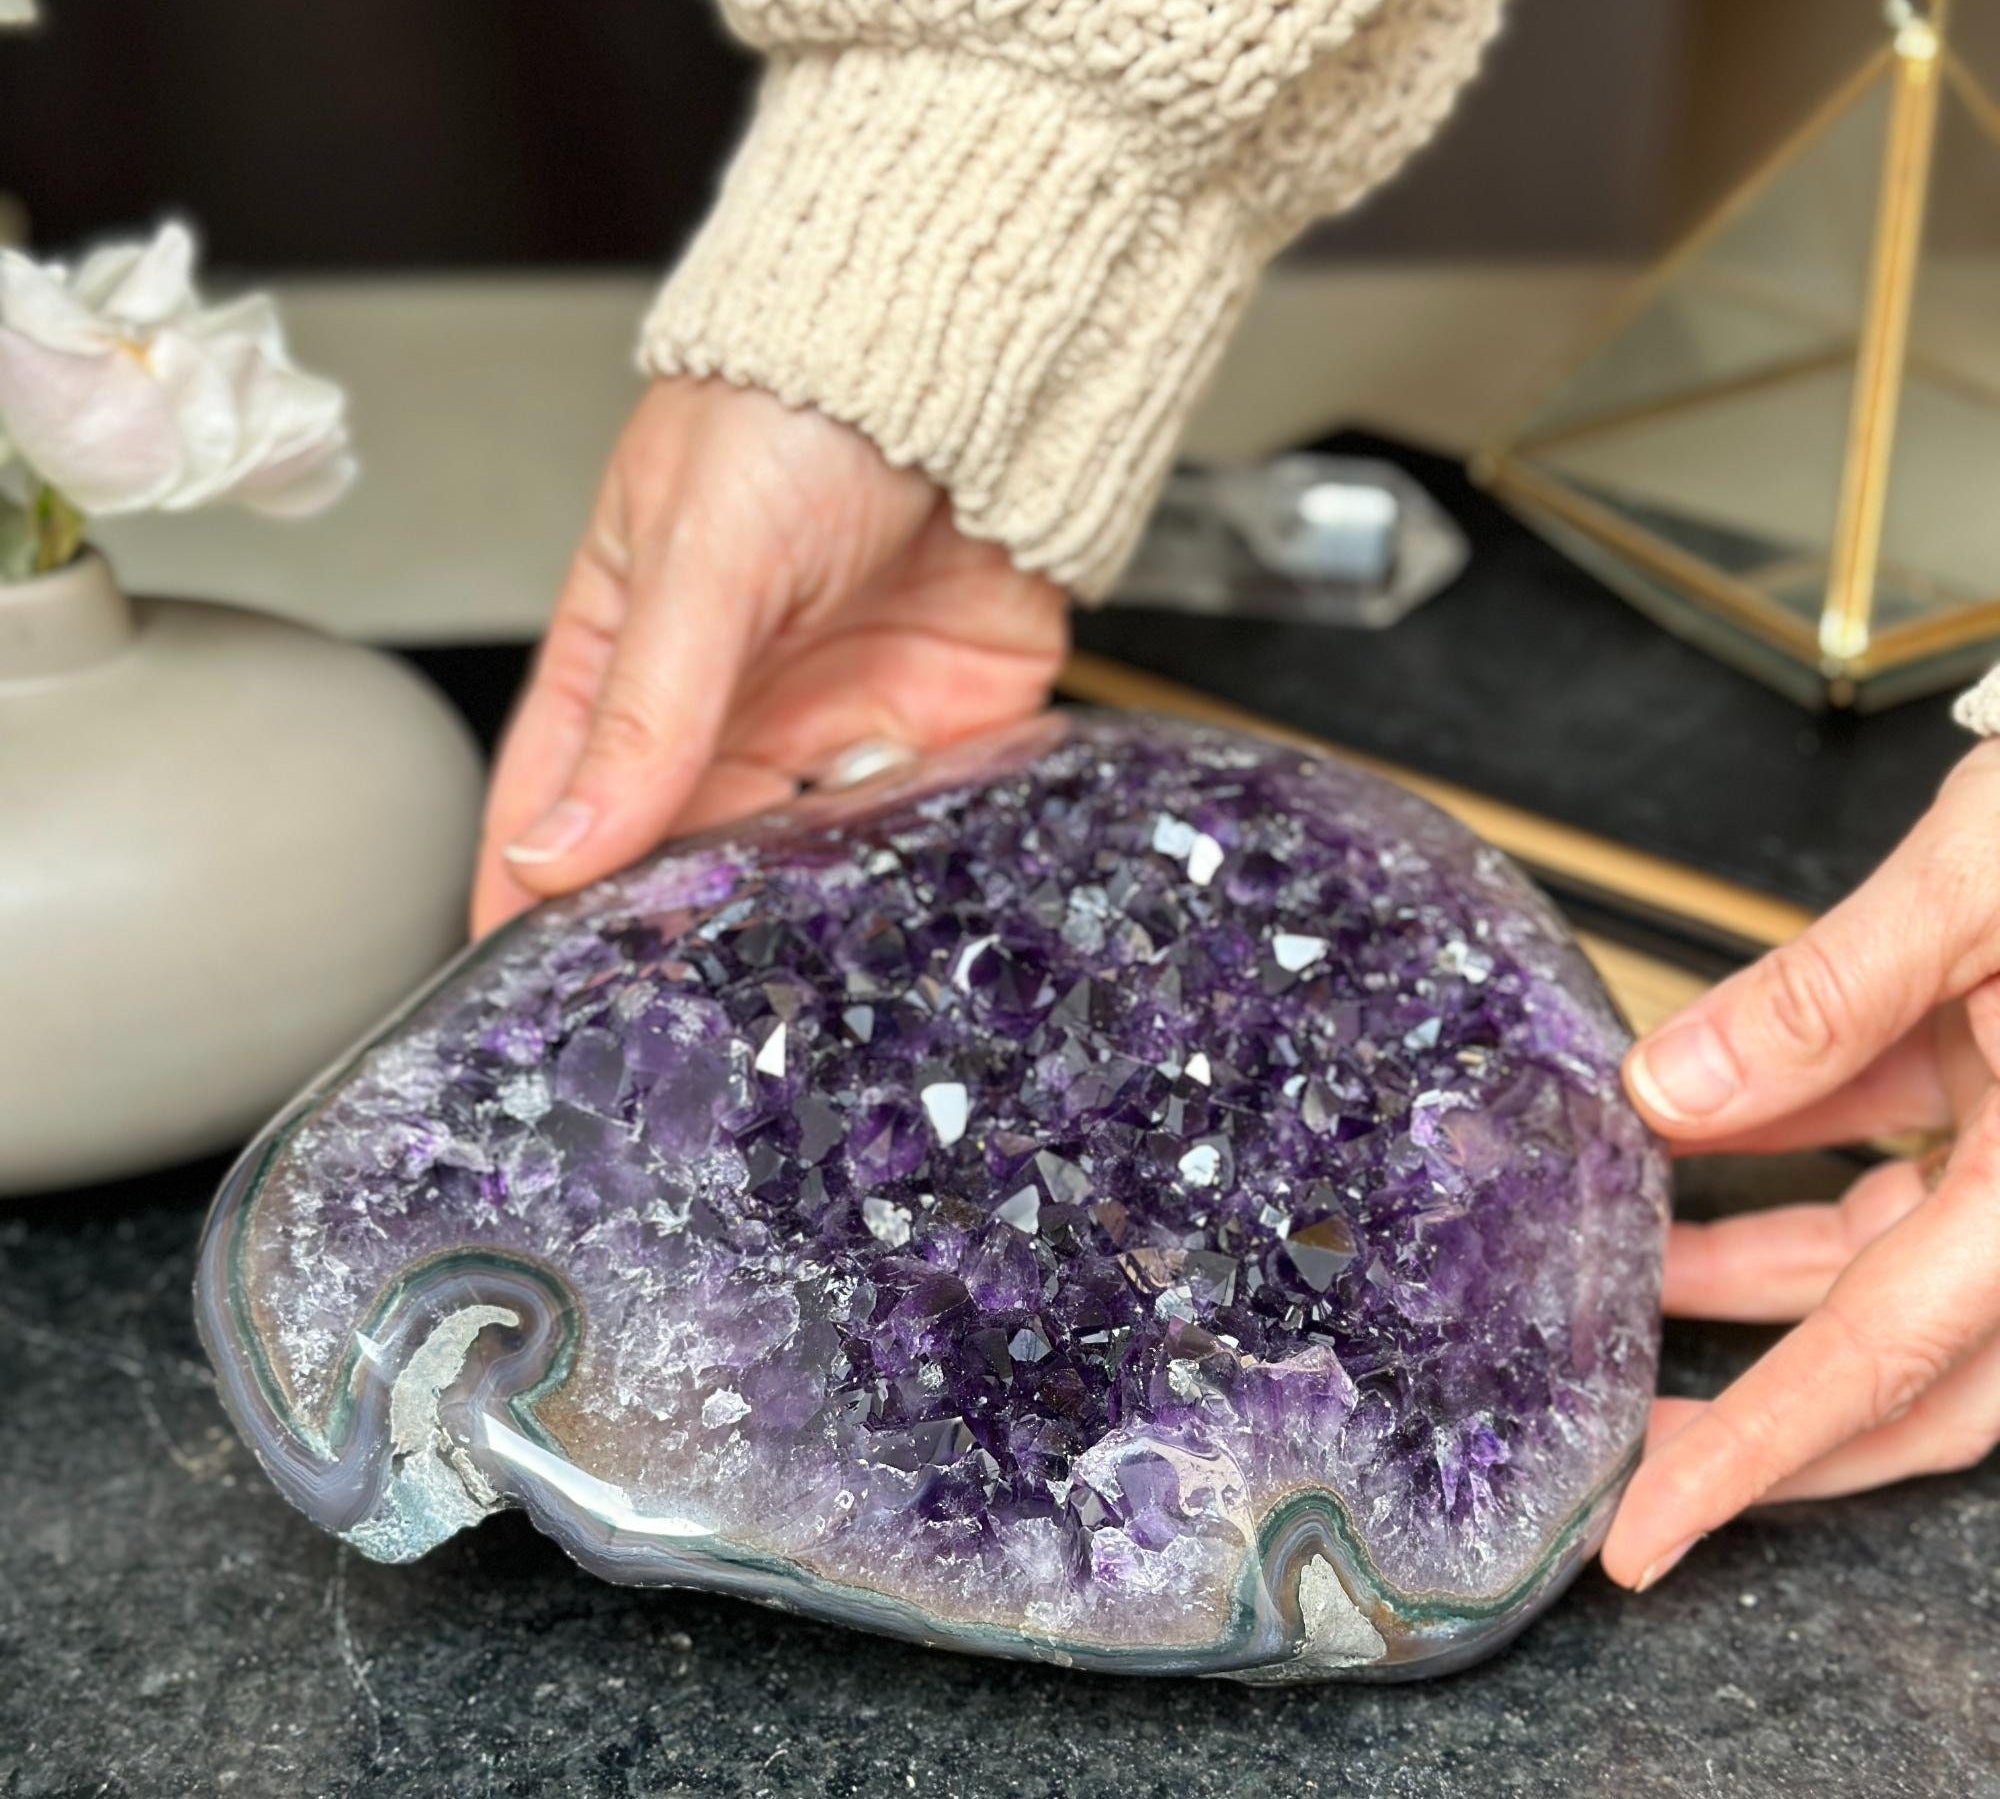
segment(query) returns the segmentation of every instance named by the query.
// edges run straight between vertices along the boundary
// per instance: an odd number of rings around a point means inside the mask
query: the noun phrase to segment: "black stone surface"
[[[1134,1682],[930,1653],[695,1594],[613,1588],[584,1575],[516,1517],[497,1518],[407,1568],[368,1564],[285,1506],[227,1426],[191,1324],[195,1237],[223,1165],[213,1162],[125,1184],[0,1208],[0,1796],[577,1795],[897,1795],[968,1799],[1280,1799],[1309,1795],[1430,1799],[1506,1795],[2000,1796],[2000,1464],[1875,1495],[1754,1516],[1703,1544],[1655,1594],[1626,1597],[1593,1570],[1508,1653],[1466,1674],[1424,1686],[1253,1691],[1222,1683]],[[1951,740],[1921,722],[1853,793],[1844,750],[1797,744],[1812,774],[1779,847],[1757,851],[1740,796],[1745,765],[1706,763],[1714,820],[1661,772],[1662,742],[1566,776],[1548,743],[1566,729],[1562,681],[1548,681],[1500,724],[1479,711],[1518,691],[1497,674],[1426,717],[1381,710],[1375,739],[1340,729],[1389,678],[1378,661],[1348,696],[1342,669],[1251,637],[1207,661],[1207,685],[1307,727],[1464,778],[1458,759],[1490,755],[1521,795],[1574,779],[1578,804],[1624,800],[1637,842],[1654,813],[1709,832],[1725,870],[1746,850],[1792,872],[1773,888],[1824,898],[1892,837]],[[526,661],[520,645],[414,651],[490,745]],[[1852,1169],[1825,1161],[1691,1170],[1689,1200],[1701,1209],[1830,1193]],[[1764,1340],[1758,1332],[1673,1327],[1668,1334],[1667,1390],[1710,1392]],[[1466,617],[1447,595],[1403,674],[1425,671]],[[1680,649],[1613,607],[1640,673]],[[1597,696],[1575,718],[1582,743],[1614,731],[1614,700]],[[1726,728],[1722,714],[1675,724],[1664,753]],[[1475,650],[1524,631],[1480,612]],[[1443,716],[1447,757],[1426,757]],[[1568,675],[1594,665],[1572,644]]]
[[[1507,1654],[1430,1686],[1252,1691],[1221,1683],[1121,1681],[926,1652],[699,1595],[611,1588],[578,1571],[516,1517],[496,1519],[410,1567],[374,1566],[320,1533],[278,1499],[226,1425],[189,1320],[192,1256],[204,1201],[222,1169],[213,1163],[125,1185],[15,1205],[0,1230],[0,1795],[34,1795],[892,1795],[1195,1799],[1306,1795],[1866,1795],[1999,1795],[2000,1464],[1874,1496],[1753,1517],[1704,1544],[1652,1596],[1625,1597],[1593,1570]],[[1756,1345],[1755,1332],[1674,1330],[1668,1387],[1705,1392]],[[1789,1176],[1767,1164],[1744,1187],[1767,1199],[1829,1186],[1825,1164]]]
[[[1077,615],[1078,644],[1214,694],[1289,725],[1820,910],[1861,880],[1913,822],[1970,740],[1950,722],[1945,698],[1921,699],[1864,719],[1844,712],[1816,716],[1654,626],[1470,485],[1457,463],[1359,433],[1344,433],[1313,447],[1387,457],[1404,465],[1466,529],[1473,555],[1461,580],[1385,633],[1119,608]]]

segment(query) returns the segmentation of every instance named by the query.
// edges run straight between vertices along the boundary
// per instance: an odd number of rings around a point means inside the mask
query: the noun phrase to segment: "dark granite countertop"
[[[612,1588],[581,1572],[516,1516],[496,1518],[410,1567],[375,1566],[323,1535],[279,1499],[227,1425],[192,1328],[193,1249],[218,1162],[80,1194],[0,1204],[0,1797],[238,1795],[925,1795],[929,1799],[1287,1799],[1307,1795],[1410,1799],[1517,1794],[2000,1798],[2000,1457],[1971,1474],[1755,1517],[1704,1543],[1656,1593],[1633,1600],[1591,1570],[1513,1649],[1471,1672],[1428,1685],[1254,1690],[1223,1683],[1125,1681],[922,1651],[702,1595]],[[1854,1170],[1822,1159],[1684,1168],[1684,1210],[1831,1194]],[[478,646],[418,655],[489,743],[522,671],[522,646]],[[1757,1331],[1673,1328],[1668,1332],[1667,1389],[1710,1392],[1765,1339]]]
[[[374,1566],[321,1534],[277,1498],[226,1425],[193,1333],[188,1293],[202,1202],[220,1171],[214,1164],[94,1193],[15,1204],[0,1225],[0,1795],[380,1794],[1125,1796],[1448,1795],[1999,1795],[2000,1464],[1879,1495],[1761,1515],[1708,1541],[1654,1594],[1633,1600],[1591,1572],[1507,1654],[1471,1672],[1430,1685],[1252,1691],[1223,1683],[1122,1681],[920,1651],[700,1595],[610,1588],[576,1569],[516,1517],[497,1518],[411,1567]],[[1705,1392],[1757,1345],[1753,1332],[1673,1330],[1667,1385]],[[1839,1173],[1823,1163],[1759,1169],[1759,1194],[1790,1197]],[[1727,1204],[1743,1173],[1696,1174],[1692,1204]]]

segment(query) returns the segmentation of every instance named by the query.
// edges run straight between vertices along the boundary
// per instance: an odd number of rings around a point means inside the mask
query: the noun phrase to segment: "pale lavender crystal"
[[[943,1643],[1108,1667],[1286,1676],[1423,1672],[1464,1661],[1517,1629],[1593,1548],[1641,1432],[1655,1366],[1665,1163],[1618,1090],[1622,1027],[1554,913],[1501,856],[1402,791],[1343,765],[1258,739],[1151,720],[1069,715],[955,752],[910,775],[683,844],[519,923],[473,953],[265,1133],[219,1198],[203,1256],[202,1322],[237,1417],[287,1494],[374,1555],[408,1557],[501,1503],[520,1503],[591,1566],[615,1578],[708,1584]]]

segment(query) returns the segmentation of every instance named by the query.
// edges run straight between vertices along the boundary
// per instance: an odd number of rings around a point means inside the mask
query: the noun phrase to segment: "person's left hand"
[[[1754,1503],[1829,1496],[1977,1463],[2000,1438],[2000,943],[2000,741],[1967,755],[1920,824],[1864,886],[1805,933],[1726,982],[1634,1049],[1625,1070],[1633,1100],[1678,1151],[1776,1151],[1906,1132],[1957,1132],[1946,1159],[1884,1164],[1864,1175],[1837,1205],[1792,1206],[1708,1224],[1675,1223],[1669,1240],[1664,1305],[1671,1315],[1797,1325],[1715,1401],[1659,1400],[1645,1454],[1602,1550],[1612,1579],[1642,1589],[1663,1576],[1697,1539]]]
[[[665,839],[787,801],[808,781],[939,745],[1028,716],[1044,703],[1066,646],[1066,595],[1050,580],[1017,567],[1004,547],[961,534],[946,495],[917,470],[893,468],[866,436],[810,408],[795,408],[758,389],[677,376],[650,383],[614,449],[523,699],[505,737],[489,796],[473,898],[473,932],[483,934],[541,898],[569,892],[628,863]]]

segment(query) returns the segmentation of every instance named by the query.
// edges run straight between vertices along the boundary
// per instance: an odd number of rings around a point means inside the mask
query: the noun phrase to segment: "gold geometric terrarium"
[[[1580,360],[1474,461],[1477,476],[1554,543],[1655,619],[1809,705],[1874,709],[1957,682],[2000,652],[2000,105],[1968,65],[1944,3],[1922,11],[1898,0],[1882,47],[1626,298]]]

